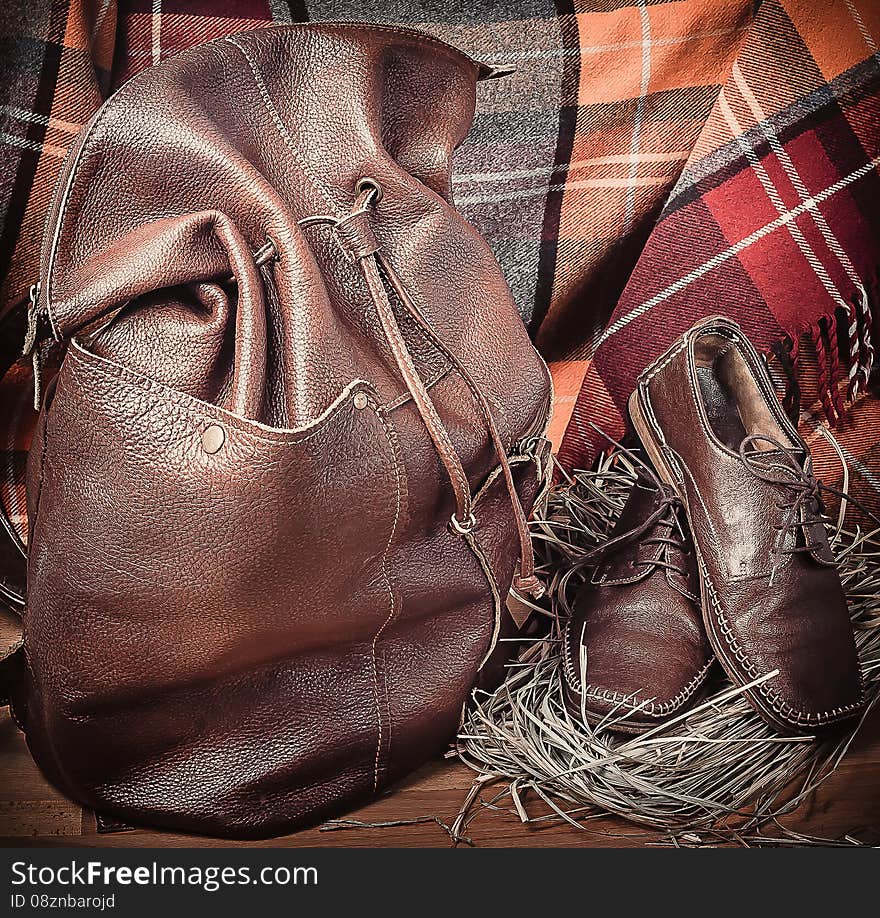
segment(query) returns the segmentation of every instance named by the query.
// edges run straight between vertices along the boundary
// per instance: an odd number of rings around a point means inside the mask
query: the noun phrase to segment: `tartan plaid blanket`
[[[874,432],[845,429],[840,420],[870,383],[877,327],[872,310],[880,295],[880,53],[880,3],[843,0],[818,4],[791,0],[761,4],[676,182],[606,325],[570,355],[586,372],[559,454],[566,466],[584,465],[602,444],[590,421],[619,436],[624,428],[625,403],[639,372],[699,317],[718,312],[737,319],[771,361],[793,414],[802,406],[807,436],[820,420],[839,428],[839,435],[873,446]]]
[[[480,84],[475,125],[455,157],[455,202],[492,245],[535,341],[551,363],[557,390],[553,431],[564,467],[587,465],[601,446],[589,422],[617,435],[624,427],[624,405],[639,370],[699,316],[721,311],[740,321],[767,355],[793,412],[801,405],[808,435],[828,476],[840,480],[840,462],[815,427],[823,419],[833,424],[858,480],[851,483],[877,497],[870,469],[878,448],[874,399],[864,399],[873,363],[880,238],[878,181],[880,4],[873,0],[764,0],[525,0],[480,4],[458,0],[361,4],[347,0],[7,0],[0,8],[0,316],[23,297],[38,273],[40,244],[48,205],[66,148],[103,99],[136,72],[202,41],[275,22],[340,19],[401,23],[431,31],[481,60],[514,70],[509,77]],[[26,538],[22,472],[33,418],[26,367],[19,367],[0,388],[0,498]]]

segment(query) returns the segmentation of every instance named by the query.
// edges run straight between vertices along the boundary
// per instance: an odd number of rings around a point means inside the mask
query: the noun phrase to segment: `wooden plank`
[[[0,837],[0,843],[51,846],[85,844],[97,847],[307,847],[448,847],[452,843],[442,828],[433,822],[382,828],[356,828],[332,831],[308,830],[281,838],[255,842],[232,842],[142,829],[102,835],[97,834],[93,817],[68,801],[50,787],[31,760],[22,737],[3,710],[0,714]],[[880,718],[875,717],[855,743],[847,758],[811,801],[785,822],[800,831],[833,838],[855,830],[867,843],[880,843]],[[467,832],[478,847],[624,847],[650,844],[656,836],[619,819],[607,817],[588,822],[581,830],[557,821],[530,826],[523,825],[505,800],[501,811],[480,807]],[[458,761],[436,761],[415,772],[382,797],[347,817],[369,823],[437,816],[449,824],[455,816],[473,780],[473,774]],[[540,801],[526,797],[527,808],[533,816],[546,812]],[[494,791],[488,788],[481,796],[490,799]]]
[[[43,800],[0,801],[0,835],[12,840],[24,837],[42,838],[53,838],[61,836],[73,836],[81,844],[81,807],[63,799]]]

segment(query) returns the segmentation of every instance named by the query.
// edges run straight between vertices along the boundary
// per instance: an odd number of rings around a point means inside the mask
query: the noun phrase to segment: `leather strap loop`
[[[456,499],[456,515],[459,520],[469,520],[472,515],[472,499],[469,483],[461,461],[423,381],[413,363],[386,291],[375,255],[359,259],[358,263],[375,306],[386,338],[398,367],[448,475]]]
[[[390,263],[379,251],[375,256],[400,302],[428,340],[450,363],[471,392],[485,423],[505,479],[520,545],[520,569],[514,580],[514,588],[521,592],[527,592],[536,598],[544,594],[543,586],[534,573],[534,553],[526,515],[518,494],[504,444],[487,399],[471,375],[437,335],[422,313],[413,302],[401,280]],[[459,515],[459,519],[467,518]]]

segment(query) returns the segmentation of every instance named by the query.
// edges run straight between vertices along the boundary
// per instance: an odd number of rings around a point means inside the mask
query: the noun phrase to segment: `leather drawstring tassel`
[[[27,328],[22,350],[22,356],[31,358],[33,373],[33,387],[34,393],[33,406],[35,411],[40,411],[42,396],[42,368],[40,330],[40,314],[38,310],[38,303],[40,291],[40,282],[30,286],[27,314]]]

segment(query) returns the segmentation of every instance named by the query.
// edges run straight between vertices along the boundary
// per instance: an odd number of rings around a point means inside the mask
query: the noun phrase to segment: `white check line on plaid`
[[[874,491],[880,494],[880,481],[866,465],[862,462],[848,449],[837,440],[837,445],[851,467],[856,470],[859,474]],[[819,432],[821,427],[827,430],[827,426],[819,418],[806,408],[801,407],[801,419],[813,427],[812,432],[806,435],[806,442],[811,448],[813,442],[823,435]]]
[[[162,16],[162,4],[161,0],[153,0],[152,5],[151,38],[152,62],[154,65],[159,63],[161,59],[161,38]]]
[[[847,459],[850,463],[859,473],[871,487],[875,492],[880,493],[880,482],[868,467],[855,456],[852,452],[841,445],[841,449]]]
[[[845,188],[863,178],[880,166],[880,157],[875,157],[802,203],[771,221],[708,260],[610,324],[591,346],[586,357],[591,360],[599,346],[632,322],[651,310],[655,306],[671,297],[764,237],[795,220],[812,207],[827,200]]]
[[[554,166],[547,166],[533,169],[511,170],[492,172],[464,173],[454,176],[453,184],[457,186],[468,184],[486,184],[496,182],[506,182],[512,179],[523,178],[537,178],[550,175],[566,173],[571,174],[595,165],[628,165],[632,158],[630,153],[605,155]],[[666,152],[643,152],[638,154],[639,164],[666,163],[675,163],[684,162],[690,153],[689,149]]]
[[[851,0],[846,0],[846,5],[849,12],[856,24],[864,41],[873,55],[877,56],[880,51],[877,44],[869,30],[868,30],[860,13]]]
[[[757,98],[746,81],[738,62],[735,62],[732,69],[733,78],[744,100],[747,104],[756,120],[758,127],[764,135],[802,201],[809,200],[810,193],[803,179],[766,116]],[[831,229],[824,215],[818,207],[812,207],[809,213],[830,250],[835,256],[850,280],[858,290],[862,288],[862,281],[850,259]]]
[[[45,152],[57,158],[63,159],[66,156],[67,150],[50,144],[40,143],[12,135],[4,132],[0,132],[0,144],[5,144],[39,152]]]
[[[630,169],[628,179],[629,183],[625,198],[624,214],[622,231],[626,233],[632,221],[635,207],[636,178],[638,173],[640,138],[651,74],[651,35],[650,18],[645,0],[640,0],[639,10],[642,39],[641,45],[642,51],[641,59],[640,92],[634,121],[630,147]]]
[[[9,416],[5,449],[0,451],[0,458],[5,459],[5,467],[0,478],[0,488],[4,488],[5,499],[1,502],[18,533],[23,539],[27,508],[20,499],[16,461],[16,435],[22,428],[22,419],[25,413],[29,411],[31,406],[31,399],[28,387],[24,385],[13,396],[15,403]]]
[[[518,60],[527,60],[550,59],[567,56],[581,56],[643,47],[643,39],[602,45],[582,46],[575,48],[561,48],[543,51],[514,51],[506,53],[506,59],[491,58],[495,65],[513,64]],[[707,38],[738,34],[747,31],[748,26],[710,30],[677,36],[655,39],[651,43],[654,48],[683,44]]]
[[[567,192],[578,189],[596,189],[600,188],[611,189],[628,188],[634,184],[640,187],[647,187],[665,184],[670,180],[667,175],[638,177],[633,181],[627,178],[595,178],[563,183],[552,185],[542,185],[496,195],[474,195],[456,196],[455,201],[456,206],[492,203],[508,200],[514,200],[543,195],[559,191]]]
[[[95,18],[91,33],[91,38],[93,44],[99,32],[110,4],[111,0],[102,0],[101,6]]]
[[[727,86],[719,94],[719,105],[725,120],[736,138],[737,142],[776,210],[781,215],[786,213],[787,209],[779,191],[776,187],[754,149],[744,136],[744,129],[737,118],[727,98]],[[822,284],[831,299],[840,307],[847,309],[847,303],[798,225],[792,221],[787,226],[789,233],[800,251]],[[801,201],[806,201],[808,196],[801,195]]]
[[[17,120],[52,127],[65,133],[74,134],[78,133],[82,125],[47,116],[15,106],[7,105],[0,105],[0,110],[11,118]]]

